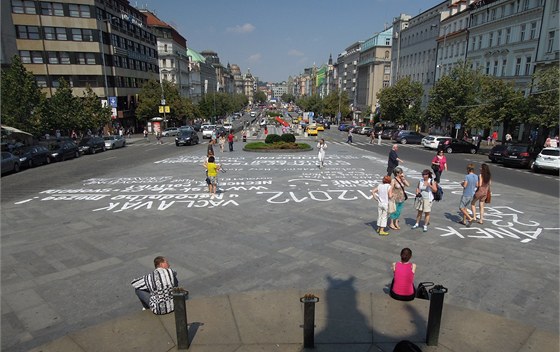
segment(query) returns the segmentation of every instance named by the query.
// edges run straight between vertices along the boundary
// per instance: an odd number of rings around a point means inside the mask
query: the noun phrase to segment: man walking
[[[346,142],[349,144],[350,144],[354,141],[352,141],[353,136],[352,135],[352,130],[354,129],[350,128],[348,131],[347,140]]]
[[[232,152],[234,151],[233,147],[234,139],[234,135],[232,130],[230,130],[228,135],[229,151]]]
[[[399,166],[399,162],[403,164],[403,160],[400,159],[397,154],[398,148],[398,144],[394,144],[389,154],[387,171],[387,175],[390,176],[392,175],[394,169],[398,166]]]
[[[478,181],[478,176],[474,172],[474,164],[467,164],[467,174],[464,179],[461,183],[463,189],[463,193],[460,202],[459,208],[463,218],[460,223],[468,227],[470,227],[471,224],[475,219],[469,214],[467,209],[472,202],[477,187]]]
[[[172,291],[173,288],[178,286],[177,273],[171,269],[166,257],[159,256],[154,259],[155,270],[151,273],[136,279],[131,282],[136,294],[140,300],[143,306],[143,310],[149,309],[155,314],[167,314],[174,311],[174,305]]]

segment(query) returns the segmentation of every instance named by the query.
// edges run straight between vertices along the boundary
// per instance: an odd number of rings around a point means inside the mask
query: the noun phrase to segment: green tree
[[[42,126],[44,131],[49,131],[59,129],[67,133],[78,124],[78,118],[81,108],[78,98],[74,96],[71,88],[65,79],[61,78],[59,81],[59,85],[52,97],[44,102],[42,116]]]
[[[291,103],[296,101],[295,96],[292,94],[284,93],[283,95],[282,93],[281,100],[284,102]]]
[[[254,96],[254,103],[258,103],[257,104],[261,103],[265,103],[267,100],[267,96],[264,92],[259,90],[259,91],[256,92]]]
[[[414,82],[408,77],[398,80],[395,85],[384,88],[377,93],[377,97],[379,101],[382,119],[399,123],[414,124],[420,122],[421,118],[421,104],[423,92],[423,88],[421,82]]]
[[[528,118],[530,123],[548,128],[553,128],[558,127],[559,123],[560,110],[559,105],[559,84],[560,68],[556,64],[555,66],[536,71],[533,77],[532,93],[529,99],[529,105],[532,107]]]
[[[165,117],[170,120],[180,123],[189,114],[188,106],[180,95],[176,85],[168,81],[163,80],[161,84],[155,80],[150,80],[144,84],[139,94],[139,102],[135,112],[138,119],[146,120],[159,116],[163,118],[164,114],[159,112],[159,108],[163,97],[165,100],[166,104],[170,109],[170,113],[165,113]]]
[[[100,99],[91,88],[88,84],[85,90],[82,97],[78,102],[80,106],[75,125],[72,127],[79,131],[96,130],[110,123],[111,119],[111,107],[107,106],[103,107]]]
[[[426,118],[429,123],[433,125],[439,125],[446,121],[453,123],[458,123],[465,124],[468,118],[470,109],[477,106],[481,103],[480,94],[482,87],[482,74],[478,71],[470,69],[467,64],[459,64],[453,68],[449,75],[445,75],[436,83],[430,92],[430,97],[426,113]],[[483,127],[481,126],[474,126],[476,120],[472,120],[471,127]]]
[[[33,126],[37,127],[39,116],[33,116],[38,110],[42,101],[43,96],[35,81],[32,73],[27,71],[23,65],[19,56],[13,56],[11,65],[7,70],[3,70],[1,74],[1,113],[2,123],[19,129],[26,130],[32,129]]]
[[[323,106],[322,111],[323,115],[336,117],[338,113],[340,108],[341,116],[345,117],[350,114],[349,101],[348,95],[337,90],[327,95],[323,101]]]
[[[323,102],[319,95],[315,94],[311,96],[306,96],[302,97],[298,100],[296,104],[304,111],[310,112],[314,112],[316,114],[323,112]]]

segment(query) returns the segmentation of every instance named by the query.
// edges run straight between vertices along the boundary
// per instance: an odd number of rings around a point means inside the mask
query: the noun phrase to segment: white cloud
[[[238,25],[234,27],[228,27],[226,31],[229,32],[242,34],[247,33],[249,33],[255,30],[256,27],[249,23],[246,23],[242,25]]]
[[[260,53],[256,53],[252,55],[251,54],[248,58],[248,61],[251,63],[256,63],[261,61],[262,55]]]
[[[295,49],[292,49],[288,51],[288,55],[291,56],[300,56],[300,57],[305,55],[304,53],[300,51]]]

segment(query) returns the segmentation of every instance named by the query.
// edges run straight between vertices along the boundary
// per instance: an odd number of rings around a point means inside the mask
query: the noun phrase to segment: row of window
[[[471,50],[479,50],[483,48],[489,48],[502,45],[502,44],[506,45],[516,41],[520,42],[537,39],[538,21],[534,21],[529,24],[525,23],[518,26],[501,29],[496,30],[483,35],[476,36],[472,36]]]
[[[73,28],[57,27],[42,27],[42,34],[41,31],[41,27],[36,26],[16,25],[16,35],[18,39],[25,39],[38,40],[40,39],[65,41],[69,40],[74,41],[85,41],[90,42],[99,41],[99,38],[95,30],[89,29]]]
[[[475,26],[489,22],[494,21],[525,11],[542,6],[543,6],[543,0],[515,0],[507,4],[484,11],[472,15],[471,25]],[[559,0],[552,0],[552,11],[559,11]]]
[[[97,7],[97,19],[100,21],[104,21],[110,23],[111,29],[136,38],[146,42],[152,45],[156,45],[157,39],[155,35],[150,32],[145,30],[137,25],[129,22],[129,21],[114,16],[110,13],[103,10]]]
[[[58,88],[60,85],[60,79],[62,78],[67,82],[68,82],[71,88],[84,87],[90,86],[92,88],[100,88],[105,87],[105,77],[101,75],[84,75],[66,76],[52,75],[48,76],[42,75],[33,76],[39,88]],[[133,77],[114,76],[107,76],[107,83],[108,87],[125,88],[142,88],[140,87],[149,80]]]
[[[55,65],[59,64],[64,65],[68,65],[72,64],[79,65],[103,65],[103,59],[100,53],[84,52],[37,51],[20,50],[19,54],[23,63],[28,64],[44,64],[46,63]],[[105,54],[105,65],[109,67],[114,66],[132,70],[159,73],[159,70],[157,65],[138,60],[117,55],[112,56]]]
[[[73,4],[65,4],[57,2],[45,2],[29,0],[11,0],[12,12],[18,14],[38,14],[50,16],[63,16],[72,17],[91,18],[92,10],[89,5]]]

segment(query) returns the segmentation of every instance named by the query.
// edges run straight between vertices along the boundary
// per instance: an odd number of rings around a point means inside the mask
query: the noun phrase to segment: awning
[[[153,122],[159,121],[163,121],[163,118],[159,117],[155,117],[149,120]]]
[[[32,136],[32,134],[15,128],[3,125],[1,127],[2,132],[3,132],[6,134],[10,134],[14,133],[23,134],[27,135]]]

